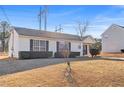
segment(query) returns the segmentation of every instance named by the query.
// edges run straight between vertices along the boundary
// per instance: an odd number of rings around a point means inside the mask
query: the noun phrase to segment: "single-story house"
[[[9,39],[9,56],[13,56],[12,55],[17,58],[19,58],[19,53],[22,51],[28,51],[26,52],[36,51],[47,52],[51,51],[52,53],[52,57],[54,57],[55,53],[61,51],[61,49],[63,48],[63,44],[64,46],[66,43],[69,48],[70,52],[79,52],[81,57],[82,56],[89,55],[89,46],[94,43],[95,43],[95,41],[93,37],[89,35],[84,37],[83,36],[83,41],[80,40],[79,36],[75,35],[62,33],[58,32],[41,31],[39,30],[26,28],[20,27],[13,27],[13,30],[12,28],[11,33]]]
[[[102,33],[101,37],[102,35],[102,50],[103,54],[105,52],[109,53],[110,51],[110,53],[113,52],[113,53],[116,52],[114,53],[119,52],[121,52],[121,49],[124,49],[124,27],[123,26],[115,25],[117,24],[113,24],[103,33]]]

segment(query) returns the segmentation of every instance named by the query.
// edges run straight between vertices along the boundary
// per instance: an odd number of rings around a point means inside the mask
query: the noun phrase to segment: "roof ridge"
[[[124,26],[116,24],[111,24],[114,25],[124,28]]]
[[[41,31],[37,29],[30,28],[22,27],[12,26],[15,28],[27,29],[31,30],[35,30],[41,32],[45,32],[54,33],[61,34],[68,35],[79,36],[77,35],[67,33],[63,33],[55,32],[47,31],[41,30]]]
[[[34,29],[19,27],[14,27],[15,31],[20,35],[31,36],[43,37],[52,38],[61,39],[74,40],[80,40],[80,37],[77,35],[62,33],[53,32],[47,31],[42,31]],[[84,39],[88,37],[93,37],[90,35],[85,35],[87,36],[83,36],[83,40]]]

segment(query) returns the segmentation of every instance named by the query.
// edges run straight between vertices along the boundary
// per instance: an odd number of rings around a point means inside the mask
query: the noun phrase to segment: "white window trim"
[[[33,40],[33,51],[37,51],[45,52],[46,51],[46,41],[44,40]],[[41,50],[42,45],[41,47],[40,43],[41,41],[45,42],[45,46],[44,47],[45,49],[42,51]],[[37,45],[36,41],[37,43],[38,41],[38,47]],[[38,50],[36,49],[34,48],[38,48]]]

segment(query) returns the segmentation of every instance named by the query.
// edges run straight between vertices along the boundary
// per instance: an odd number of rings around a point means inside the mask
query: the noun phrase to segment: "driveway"
[[[0,75],[2,75],[18,72],[32,69],[46,66],[51,65],[62,63],[64,62],[64,59],[62,58],[52,58],[48,59],[37,59],[23,60],[16,60],[13,62],[10,61],[10,62],[5,61],[7,62],[0,62]],[[76,61],[88,59],[90,58],[69,58],[68,60],[72,62],[75,61]]]

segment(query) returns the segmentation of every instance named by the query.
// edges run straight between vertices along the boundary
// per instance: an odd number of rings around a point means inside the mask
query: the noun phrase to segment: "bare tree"
[[[70,61],[68,59],[70,55],[69,45],[68,41],[67,44],[66,42],[62,50],[61,49],[61,53],[65,59],[65,61],[67,65],[66,71],[65,74],[66,78],[70,85],[71,86],[78,86],[78,85],[74,78],[71,67]]]
[[[8,23],[8,22],[5,21],[1,21],[0,23],[0,27],[2,31],[0,36],[1,36],[2,45],[3,51],[4,53],[5,51],[8,47],[7,45],[8,45],[6,40],[4,39],[8,38],[9,35],[9,31],[10,27]]]
[[[87,21],[76,21],[76,24],[75,28],[78,35],[81,41],[83,41],[83,38],[88,28],[89,24],[89,22]],[[82,47],[83,44],[82,43],[84,42],[81,42],[81,49]],[[82,53],[81,55],[83,55]],[[83,49],[82,50],[83,52]]]
[[[71,72],[71,70],[70,61],[68,60],[70,53],[69,47],[69,43],[67,42],[66,41],[61,51],[62,56],[65,58],[65,61],[67,65],[67,71],[70,72]]]

